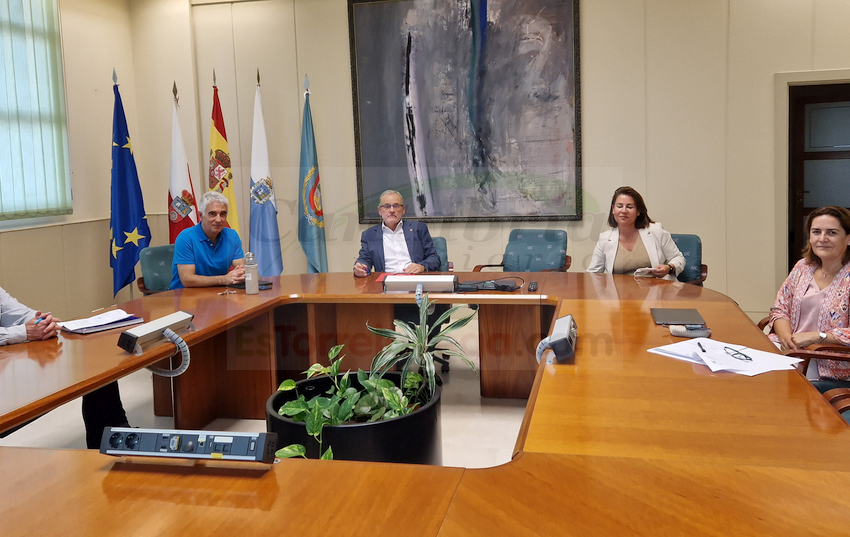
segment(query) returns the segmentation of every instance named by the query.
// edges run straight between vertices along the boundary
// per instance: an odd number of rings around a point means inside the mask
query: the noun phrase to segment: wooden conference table
[[[223,288],[186,289],[155,294],[122,304],[121,309],[150,321],[180,310],[192,313],[197,330],[183,335],[191,350],[192,366],[173,382],[173,409],[171,379],[155,378],[154,402],[156,415],[174,415],[177,429],[201,428],[217,418],[265,419],[264,404],[284,378],[300,378],[311,363],[327,362],[327,351],[338,343],[345,343],[344,367],[369,369],[371,358],[389,341],[367,332],[366,323],[391,329],[395,303],[415,303],[412,294],[384,294],[376,274],[360,280],[349,273],[333,273],[273,277],[273,288],[250,296],[241,291],[221,295]],[[169,368],[162,360],[174,353],[174,345],[165,342],[137,356],[117,348],[118,330],[84,335],[61,333],[58,339],[0,348],[0,432],[38,416],[51,409],[143,367],[155,364]],[[533,352],[549,325],[556,305],[544,303],[540,293],[529,294],[523,290],[512,293],[476,293],[473,298],[479,305],[482,396],[528,398],[537,367]],[[431,297],[443,302],[468,302],[470,295],[435,294]],[[466,274],[461,279],[480,279],[480,275]]]
[[[578,353],[574,365],[542,365],[537,370],[513,461],[500,467],[479,470],[333,461],[285,460],[271,467],[113,459],[92,452],[11,448],[0,449],[0,518],[4,535],[44,534],[59,529],[71,535],[114,534],[132,535],[262,533],[309,535],[840,535],[850,533],[850,502],[842,492],[850,486],[850,429],[807,381],[795,371],[774,372],[754,377],[710,373],[709,369],[647,353],[646,349],[674,341],[667,330],[651,323],[650,307],[696,307],[719,339],[770,351],[772,346],[728,296],[693,286],[615,276],[569,273],[538,275],[538,296],[518,295],[536,301],[540,323],[554,308],[557,316],[573,314],[579,327]],[[344,313],[309,314],[310,304],[344,304],[343,275],[301,276],[303,283],[324,279],[325,300],[289,292],[287,277],[282,278],[275,298],[181,294],[137,301],[146,307],[168,297],[174,307],[190,298],[207,307],[230,301],[223,314],[199,314],[198,346],[248,322],[254,333],[280,319],[288,304],[303,304],[310,320],[346,317]],[[125,357],[111,368],[95,356],[91,365],[65,364],[56,371],[89,370],[101,384],[166,355],[154,349],[141,357]],[[39,359],[37,349],[20,356],[0,356],[0,378],[5,388],[7,370],[28,359],[48,374],[74,344],[64,339],[59,357]],[[8,426],[37,413],[38,401],[10,410],[3,392],[3,423]],[[367,304],[391,303],[399,297],[375,297],[371,281],[356,282]],[[243,349],[236,366],[242,382],[257,375],[248,366],[255,355]],[[510,305],[509,297],[477,296],[481,304]],[[232,336],[218,344],[255,346]],[[84,389],[68,385],[55,400]],[[88,362],[91,357],[73,354],[75,361]],[[273,342],[285,341],[278,328]]]

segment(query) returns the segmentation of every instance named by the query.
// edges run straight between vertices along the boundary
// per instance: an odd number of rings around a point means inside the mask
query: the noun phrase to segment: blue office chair
[[[513,229],[510,234],[505,250],[502,263],[496,265],[492,264],[478,265],[474,267],[473,271],[477,272],[484,268],[501,268],[506,272],[544,272],[555,271],[566,272],[571,264],[571,257],[566,255],[567,247],[567,231],[559,230],[529,229]]]
[[[691,234],[671,234],[673,240],[686,259],[686,264],[684,270],[677,276],[680,282],[702,286],[707,277],[708,268],[707,265],[702,263],[702,246],[699,236]]]
[[[453,263],[448,260],[447,245],[445,237],[432,237],[432,240],[440,260],[439,272],[446,272],[453,271]]]
[[[143,248],[140,253],[140,264],[142,276],[137,279],[137,285],[140,291],[145,295],[151,294],[168,290],[172,276],[172,266],[174,251],[174,244]]]

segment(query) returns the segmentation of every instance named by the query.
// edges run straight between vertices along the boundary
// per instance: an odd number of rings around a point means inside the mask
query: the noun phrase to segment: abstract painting
[[[406,201],[406,217],[427,221],[581,220],[579,41],[578,0],[348,0],[351,47],[359,213],[361,223],[380,222],[377,207],[380,193],[388,189],[398,190]]]

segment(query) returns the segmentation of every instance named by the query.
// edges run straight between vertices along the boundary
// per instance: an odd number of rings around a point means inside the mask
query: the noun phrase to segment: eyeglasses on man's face
[[[402,204],[385,204],[379,206],[380,209],[389,210],[399,210],[404,207],[406,207]]]

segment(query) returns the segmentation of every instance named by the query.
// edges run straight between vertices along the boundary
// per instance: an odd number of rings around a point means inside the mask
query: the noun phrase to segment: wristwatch
[[[820,339],[819,338],[818,344],[823,343],[827,337],[828,334],[825,332],[819,332],[818,335]]]
[[[669,274],[673,274],[675,276],[676,274],[676,270],[674,265],[670,264],[668,264],[668,266],[670,269],[670,270]]]

